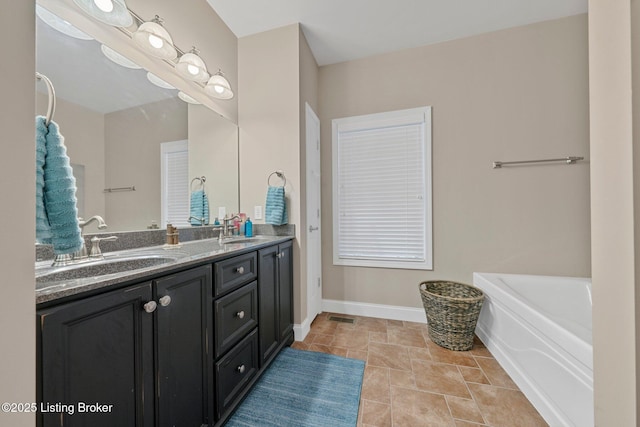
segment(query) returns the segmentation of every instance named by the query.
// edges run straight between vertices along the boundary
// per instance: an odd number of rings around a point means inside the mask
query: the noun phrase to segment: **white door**
[[[308,305],[307,309],[309,322],[313,321],[322,310],[322,281],[321,228],[321,180],[320,157],[320,122],[317,116],[310,106],[306,103],[306,178],[307,238],[307,297]]]

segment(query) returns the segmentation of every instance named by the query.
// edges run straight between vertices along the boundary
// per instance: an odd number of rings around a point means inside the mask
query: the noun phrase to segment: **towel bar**
[[[270,180],[273,175],[276,175],[284,181],[283,186],[286,186],[286,178],[284,174],[284,172],[279,170],[280,171],[275,171],[270,174],[268,178],[268,186],[270,186]]]

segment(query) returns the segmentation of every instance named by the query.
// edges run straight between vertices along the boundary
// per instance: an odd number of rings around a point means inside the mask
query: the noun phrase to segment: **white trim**
[[[293,328],[294,332],[294,337],[295,341],[303,341],[306,337],[310,331],[310,322],[308,317],[301,323],[303,324],[294,324]]]
[[[408,321],[427,324],[426,315],[424,309],[420,308],[397,306],[357,302],[351,301],[343,301],[323,299],[322,304],[323,312],[328,312],[340,314],[354,315],[395,320]]]

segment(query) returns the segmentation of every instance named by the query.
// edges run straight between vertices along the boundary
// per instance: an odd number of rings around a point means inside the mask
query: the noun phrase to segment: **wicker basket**
[[[470,350],[473,346],[474,332],[484,297],[483,291],[470,285],[448,281],[425,281],[419,284],[420,292],[427,318],[429,334],[433,342],[447,349],[458,351]]]

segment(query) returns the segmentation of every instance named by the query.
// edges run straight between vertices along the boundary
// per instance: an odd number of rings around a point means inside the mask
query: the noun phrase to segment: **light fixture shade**
[[[101,48],[102,52],[108,59],[121,66],[132,69],[141,69],[141,67],[134,62],[107,46],[102,43]]]
[[[74,0],[74,3],[86,13],[96,19],[106,24],[118,27],[130,27],[133,23],[133,19],[126,5],[125,0]]]
[[[153,84],[159,87],[166,89],[175,90],[176,88],[170,84],[160,78],[154,74],[148,71],[147,75],[147,79]]]
[[[185,102],[192,104],[198,105],[201,104],[201,103],[193,98],[187,94],[179,90],[178,97]]]
[[[36,3],[35,8],[36,14],[41,20],[52,28],[68,36],[82,40],[93,40],[93,38],[80,30],[68,22]]]
[[[199,82],[205,82],[210,78],[205,64],[198,54],[199,53],[194,46],[191,51],[182,55],[175,67],[179,74],[183,77],[189,80]]]
[[[218,70],[208,81],[205,87],[205,92],[211,96],[220,99],[229,99],[233,98],[234,94],[227,79],[226,79],[221,71],[222,70]]]
[[[146,52],[158,58],[169,60],[174,60],[177,56],[177,52],[173,44],[173,40],[167,31],[162,25],[162,20],[157,16],[151,21],[146,22],[141,25],[133,35],[135,42]]]

